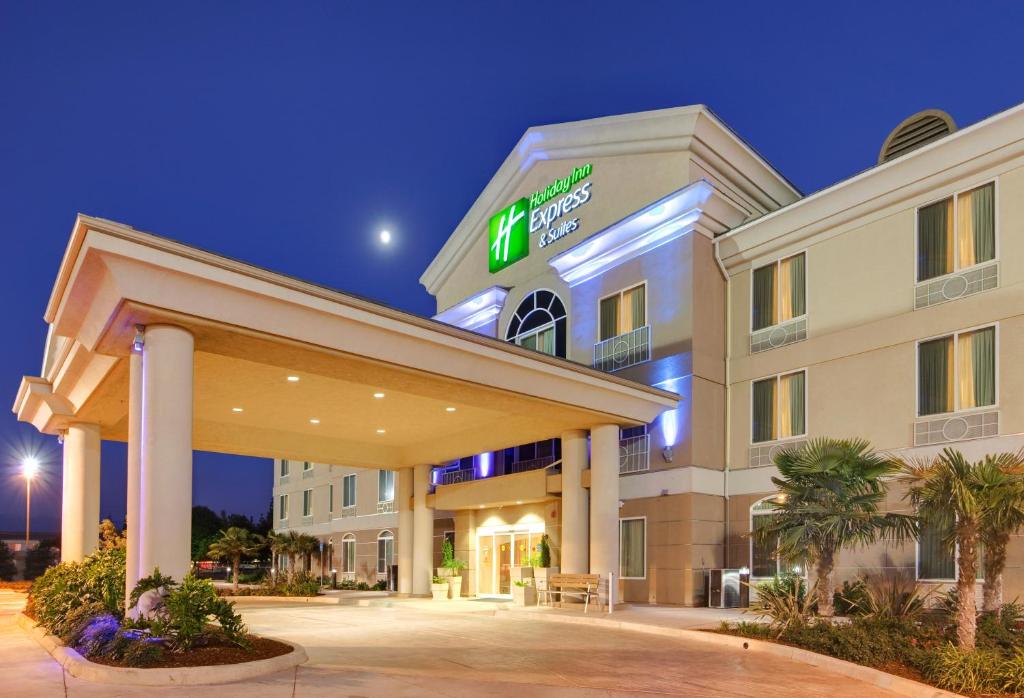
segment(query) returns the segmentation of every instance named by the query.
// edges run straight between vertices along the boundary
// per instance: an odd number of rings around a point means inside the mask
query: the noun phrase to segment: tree
[[[112,549],[125,548],[127,543],[124,531],[119,531],[111,519],[108,518],[101,521],[99,527],[100,549],[107,550]]]
[[[41,540],[38,544],[26,552],[24,579],[34,579],[40,576],[51,566],[57,563],[56,545],[56,541],[50,540]]]
[[[7,581],[11,581],[16,576],[17,572],[13,554],[7,545],[4,541],[0,541],[0,580]]]
[[[1024,525],[1024,449],[1015,453],[1003,453],[987,457],[977,464],[975,472],[980,487],[983,507],[979,535],[984,551],[982,564],[984,569],[983,602],[983,612],[997,612],[1002,606],[1002,581],[1010,538]]]
[[[192,560],[197,561],[205,558],[210,544],[214,541],[225,526],[220,516],[208,507],[199,505],[192,508],[191,549]]]
[[[233,583],[234,591],[238,590],[240,565],[242,557],[250,557],[258,553],[263,547],[265,543],[262,537],[252,533],[246,529],[238,527],[229,527],[228,529],[221,531],[219,536],[209,547],[209,555],[215,559],[228,560],[232,563]]]
[[[974,651],[977,619],[976,618],[975,587],[977,572],[978,544],[987,507],[978,465],[970,462],[958,451],[947,448],[932,461],[902,461],[900,478],[908,487],[905,497],[914,506],[922,525],[929,525],[948,533],[943,542],[950,550],[957,550],[957,640],[961,650]]]
[[[777,544],[777,555],[792,559],[804,559],[816,568],[815,596],[819,615],[830,618],[833,614],[833,575],[837,554],[842,548],[865,546],[883,538],[901,542],[916,536],[915,518],[905,515],[879,512],[887,491],[885,478],[897,472],[896,465],[871,451],[869,442],[861,439],[816,438],[799,448],[784,450],[774,459],[780,476],[771,478],[781,494],[770,506],[776,511],[753,535],[763,544]]]
[[[269,536],[271,552],[275,555],[286,555],[288,559],[289,575],[294,576],[297,565],[297,560],[301,559],[304,563],[303,571],[308,570],[309,558],[319,547],[319,540],[312,536],[294,531],[289,531],[282,533],[271,532]]]

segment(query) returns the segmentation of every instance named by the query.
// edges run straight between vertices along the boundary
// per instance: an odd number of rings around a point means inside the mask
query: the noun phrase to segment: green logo
[[[495,273],[526,257],[529,252],[529,226],[528,215],[530,206],[528,198],[524,197],[494,215],[489,221],[489,272]]]

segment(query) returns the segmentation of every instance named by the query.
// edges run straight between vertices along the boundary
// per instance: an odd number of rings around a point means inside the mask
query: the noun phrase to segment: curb
[[[682,629],[627,621],[617,621],[603,618],[566,616],[542,613],[532,613],[530,618],[570,624],[600,626],[666,637],[688,640],[725,647],[743,652],[748,651],[762,653],[821,668],[836,674],[855,679],[909,698],[966,698],[961,695],[875,669],[791,646],[708,631]],[[523,613],[509,610],[498,610],[494,615],[516,615],[523,617]]]
[[[186,686],[230,683],[266,675],[295,667],[307,661],[306,651],[299,645],[276,638],[270,638],[291,646],[294,651],[277,657],[234,664],[197,667],[163,668],[133,668],[113,667],[89,661],[76,651],[63,645],[60,640],[20,612],[15,619],[16,624],[50,654],[57,663],[72,676],[90,682],[137,686]]]
[[[264,604],[286,605],[291,604],[356,606],[363,607],[389,607],[393,605],[394,599],[387,597],[363,597],[351,598],[332,596],[302,597],[267,596],[227,596],[220,598],[225,598],[237,606]]]

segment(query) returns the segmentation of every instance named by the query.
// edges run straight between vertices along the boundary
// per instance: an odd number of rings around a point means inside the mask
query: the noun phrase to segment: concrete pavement
[[[87,683],[62,674],[60,667],[10,621],[21,605],[21,595],[0,597],[0,696],[114,696],[160,698],[165,695],[228,698],[312,698],[322,696],[416,696],[442,694],[456,698],[475,696],[615,696],[642,693],[693,696],[817,696],[835,698],[890,695],[876,688],[808,665],[763,655],[739,654],[712,645],[603,627],[570,625],[547,621],[530,612],[499,612],[492,603],[469,601],[453,603],[449,609],[437,602],[362,599],[355,605],[326,606],[275,604],[248,605],[241,610],[253,631],[302,643],[311,658],[307,665],[258,680],[220,686],[170,689],[126,688]],[[664,619],[680,609],[639,609],[630,610],[633,616],[652,610]]]

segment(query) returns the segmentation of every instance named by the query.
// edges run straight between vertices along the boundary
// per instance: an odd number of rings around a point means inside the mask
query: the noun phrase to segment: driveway
[[[441,612],[399,602],[390,607],[299,605],[248,606],[242,610],[253,631],[298,642],[305,647],[311,660],[300,668],[250,682],[210,687],[169,689],[129,688],[91,684],[63,675],[58,665],[5,617],[0,622],[0,696],[188,696],[226,698],[286,698],[442,695],[453,698],[485,696],[608,696],[640,693],[691,696],[818,696],[836,698],[890,695],[874,687],[809,666],[763,655],[741,654],[704,643],[609,628],[546,621],[527,614],[505,613],[495,615],[488,604],[480,604],[481,612]]]

